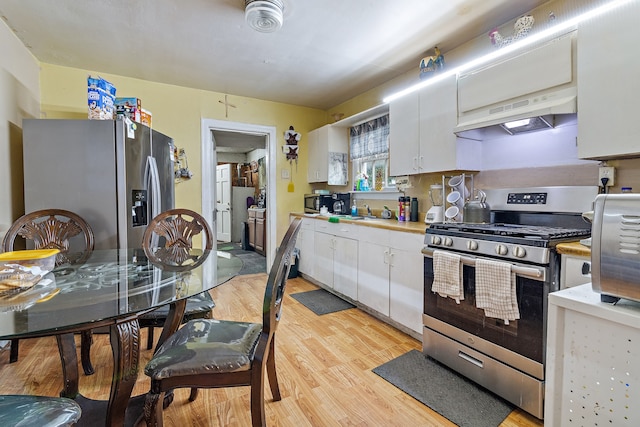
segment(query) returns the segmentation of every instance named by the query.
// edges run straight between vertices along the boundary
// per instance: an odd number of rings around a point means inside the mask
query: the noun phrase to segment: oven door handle
[[[545,268],[528,267],[517,265],[510,263],[513,272],[520,276],[541,280],[545,280]],[[461,255],[460,258],[463,265],[475,266],[476,258]],[[434,250],[425,246],[421,251],[425,256],[432,258]]]

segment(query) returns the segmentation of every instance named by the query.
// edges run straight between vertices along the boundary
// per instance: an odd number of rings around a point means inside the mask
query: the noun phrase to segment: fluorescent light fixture
[[[504,123],[504,126],[510,129],[517,127],[529,125],[531,119],[527,118],[523,119]]]
[[[636,0],[614,0],[601,6],[595,8],[578,16],[567,20],[537,33],[533,33],[518,41],[475,59],[455,68],[439,73],[434,76],[384,98],[382,102],[387,103],[428,86],[436,83],[452,75],[458,75],[465,71],[478,67],[513,52],[562,32],[570,30],[576,27],[581,22],[597,17],[625,4],[635,1]]]

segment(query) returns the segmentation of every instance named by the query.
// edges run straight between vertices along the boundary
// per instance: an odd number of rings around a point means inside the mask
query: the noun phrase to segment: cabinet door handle
[[[389,260],[388,264],[391,266],[394,266],[393,261],[394,253],[393,253],[389,251],[388,254]]]
[[[413,170],[418,170],[418,157],[416,156],[417,157],[413,157]]]
[[[419,156],[418,167],[418,169],[422,169],[423,167],[423,162],[424,156]]]

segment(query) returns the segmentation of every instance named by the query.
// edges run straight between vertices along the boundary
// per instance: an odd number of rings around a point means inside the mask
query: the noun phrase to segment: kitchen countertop
[[[584,257],[591,257],[591,251],[589,247],[585,246],[578,242],[569,242],[567,243],[559,243],[556,247],[557,252],[562,255],[570,255]]]
[[[421,221],[415,222],[400,222],[394,219],[383,219],[379,218],[373,219],[360,219],[354,220],[339,216],[339,222],[354,224],[367,227],[371,227],[391,230],[396,231],[400,231],[420,234],[424,234],[428,225]],[[315,216],[310,216],[309,214],[299,213],[290,213],[291,216],[303,218],[311,218],[311,219],[328,221],[330,217],[321,215]]]

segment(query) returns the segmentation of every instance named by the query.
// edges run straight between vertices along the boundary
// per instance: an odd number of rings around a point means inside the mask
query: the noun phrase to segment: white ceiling
[[[264,34],[250,29],[244,20],[244,0],[0,0],[0,16],[41,62],[137,78],[152,81],[322,109],[328,109],[417,67],[420,59],[433,51],[436,45],[446,52],[546,2],[546,0],[285,0],[284,26],[277,32]]]

